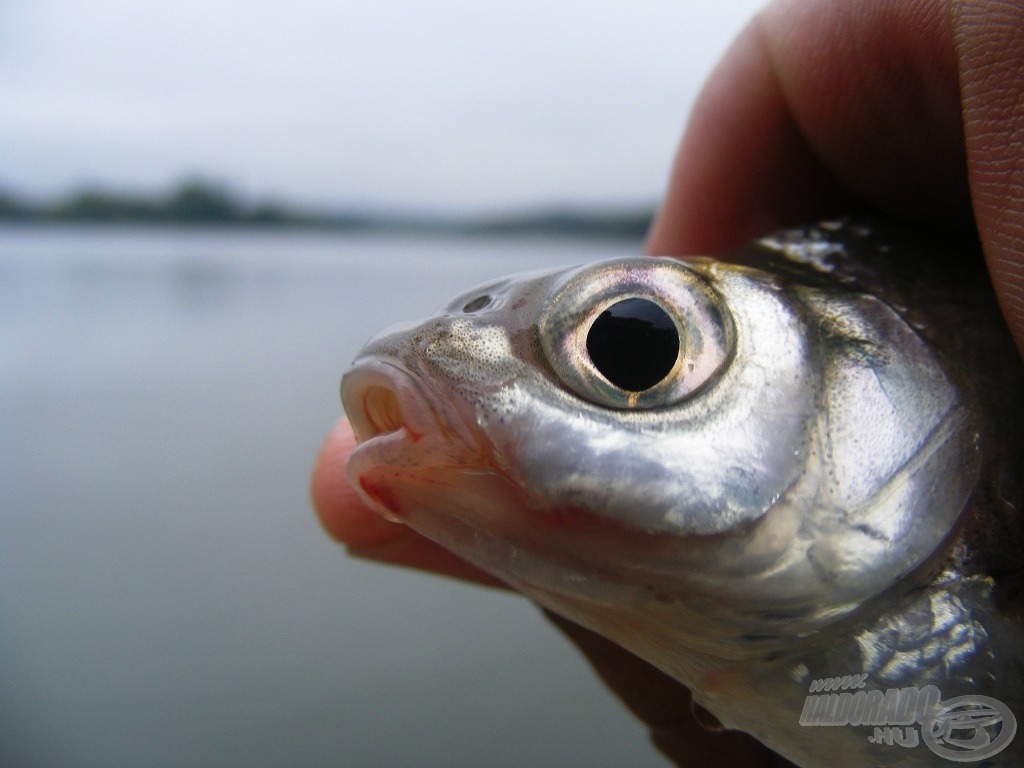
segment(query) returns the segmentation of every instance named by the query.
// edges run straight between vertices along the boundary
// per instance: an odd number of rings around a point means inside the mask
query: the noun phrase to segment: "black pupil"
[[[587,338],[587,352],[600,373],[622,390],[640,392],[655,386],[667,376],[675,364],[679,350],[679,336],[675,325],[669,315],[654,302],[639,298],[631,298],[617,302],[601,313],[590,328]]]

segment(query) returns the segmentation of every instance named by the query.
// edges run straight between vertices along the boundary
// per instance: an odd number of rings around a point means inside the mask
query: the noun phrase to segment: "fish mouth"
[[[482,438],[472,424],[472,415],[462,413],[451,397],[424,382],[424,378],[389,360],[371,358],[359,361],[342,377],[341,396],[343,405],[360,448],[372,446],[375,451],[384,445],[403,443],[417,446],[415,461],[419,465],[426,463],[444,464],[449,463],[463,464],[485,459],[489,452],[482,448]],[[386,454],[375,457],[379,460],[414,461],[412,455],[392,456]]]
[[[378,437],[404,432],[409,439],[414,440],[424,433],[422,429],[418,430],[411,423],[427,420],[420,418],[427,409],[421,405],[425,400],[414,389],[413,379],[398,368],[390,364],[374,361],[360,364],[343,376],[341,388],[342,401],[357,441],[361,444]]]
[[[472,413],[459,411],[453,400],[399,364],[377,358],[363,358],[342,378],[342,401],[358,443],[348,460],[346,474],[350,484],[370,508],[387,519],[407,525],[513,585],[519,583],[508,561],[533,562],[532,570],[540,571],[548,560],[565,564],[581,557],[556,544],[575,532],[589,542],[596,526],[601,540],[610,535],[608,523],[582,510],[549,508],[508,476],[484,435],[471,423]],[[566,573],[594,569],[585,556],[573,567],[564,569]],[[615,541],[621,536],[615,528]]]
[[[437,506],[441,498],[458,493],[464,473],[486,474],[491,467],[488,452],[481,449],[481,441],[450,400],[422,383],[419,377],[391,361],[372,358],[359,361],[342,379],[341,392],[343,405],[357,441],[357,446],[349,458],[346,473],[352,486],[372,508],[387,519],[410,524],[417,511]]]
[[[387,358],[364,357],[343,376],[341,390],[343,405],[358,443],[345,468],[349,483],[369,506],[388,520],[407,524],[439,542],[449,539],[451,526],[466,525],[479,533],[473,546],[481,547],[483,538],[519,541],[521,551],[546,552],[551,559],[587,562],[586,570],[593,570],[597,556],[617,547],[639,563],[655,540],[672,547],[675,538],[656,535],[598,515],[579,505],[551,502],[535,495],[512,477],[486,435],[473,422],[473,412],[459,409],[458,400],[399,363]]]

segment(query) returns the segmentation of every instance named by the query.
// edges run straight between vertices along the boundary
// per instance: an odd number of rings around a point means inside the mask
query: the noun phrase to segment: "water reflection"
[[[173,292],[180,309],[187,312],[207,312],[224,306],[229,299],[233,289],[238,289],[239,275],[208,258],[174,262],[168,270]]]

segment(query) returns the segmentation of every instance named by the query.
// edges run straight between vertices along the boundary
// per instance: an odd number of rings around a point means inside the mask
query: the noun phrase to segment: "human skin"
[[[930,0],[781,0],[768,5],[738,37],[708,81],[695,106],[674,163],[667,192],[645,244],[647,253],[679,256],[716,252],[780,227],[848,213],[875,214],[980,245],[1004,316],[1020,351],[1024,345],[1024,3]],[[592,633],[553,617],[627,706],[647,724],[656,746],[680,766],[765,766],[786,764],[746,735],[709,731],[692,716],[687,690],[637,658]],[[325,529],[354,555],[384,563],[399,564],[492,586],[500,583],[407,528],[385,521],[363,506],[344,478],[344,466],[355,440],[343,419],[326,438],[313,471],[311,498]]]

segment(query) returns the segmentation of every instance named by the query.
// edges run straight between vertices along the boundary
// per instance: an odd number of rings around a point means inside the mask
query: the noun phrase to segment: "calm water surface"
[[[307,501],[307,475],[320,438],[339,414],[338,378],[365,339],[388,323],[430,313],[457,290],[510,272],[635,251],[636,246],[533,240],[448,240],[269,232],[37,229],[0,230],[0,765],[92,768],[182,766],[661,766],[641,727],[612,700],[562,638],[522,599],[348,559],[318,528]]]

